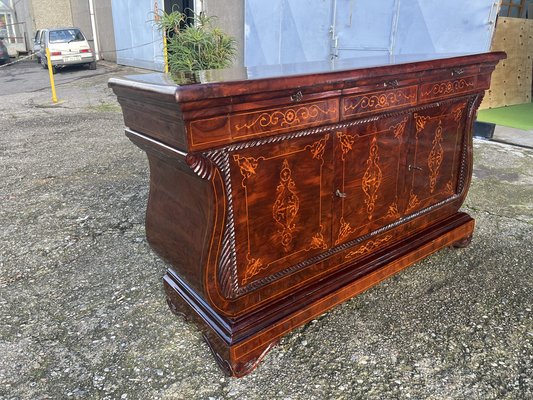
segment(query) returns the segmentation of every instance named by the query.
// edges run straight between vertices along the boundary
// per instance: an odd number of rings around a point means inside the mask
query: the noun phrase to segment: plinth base
[[[203,332],[204,336],[218,363],[227,375],[241,377],[253,371],[268,352],[279,340],[283,335],[317,317],[337,305],[351,298],[394,274],[446,246],[465,247],[470,241],[474,227],[474,220],[466,213],[457,213],[454,215],[350,265],[343,267],[327,279],[306,287],[288,297],[266,305],[258,312],[232,319],[219,314],[184,282],[173,270],[169,269],[164,278],[164,285],[169,306],[174,313],[185,316],[195,322]],[[274,313],[270,312],[275,308],[278,312]],[[265,323],[265,315],[269,316]]]

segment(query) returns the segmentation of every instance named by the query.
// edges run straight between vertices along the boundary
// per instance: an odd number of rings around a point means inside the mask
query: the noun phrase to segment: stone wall
[[[34,29],[38,29],[58,27],[69,27],[73,25],[72,10],[71,12],[70,0],[32,0],[32,2]]]

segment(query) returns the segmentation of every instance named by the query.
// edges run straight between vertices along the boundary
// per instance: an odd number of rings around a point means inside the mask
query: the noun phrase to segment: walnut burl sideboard
[[[163,280],[168,304],[173,312],[190,318],[199,326],[218,363],[229,375],[242,376],[250,373],[281,336],[445,246],[467,246],[473,233],[474,219],[459,210],[468,190],[472,172],[472,124],[485,90],[489,88],[491,72],[505,53],[494,52],[470,55],[397,56],[199,72],[172,76],[157,73],[114,78],[109,81],[122,107],[127,137],[147,153],[150,170],[150,188],[146,218],[146,234],[150,245],[170,266]]]

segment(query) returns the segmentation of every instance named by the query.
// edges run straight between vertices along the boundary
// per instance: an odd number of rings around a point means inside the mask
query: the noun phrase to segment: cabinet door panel
[[[409,173],[410,189],[405,213],[409,214],[437,203],[453,195],[456,191],[464,133],[466,116],[467,101],[462,101],[443,105],[419,112],[414,114],[415,129],[410,140],[410,151],[408,167]]]
[[[354,126],[336,134],[335,151],[335,176],[336,192],[333,235],[333,240],[335,245],[349,241],[381,227],[401,217],[399,203],[402,197],[406,153],[405,144],[405,133],[410,122],[409,115],[383,118],[377,121]]]
[[[326,133],[321,135],[289,140],[235,151],[230,154],[231,174],[235,228],[236,260],[240,286],[245,285],[259,278],[268,276],[307,259],[326,250],[331,244],[331,219],[332,133]]]

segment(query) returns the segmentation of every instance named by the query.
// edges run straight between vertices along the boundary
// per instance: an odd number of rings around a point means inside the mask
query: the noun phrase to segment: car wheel
[[[96,61],[92,61],[94,62],[89,63],[89,69],[92,70],[96,70]]]
[[[52,66],[52,70],[54,74],[57,74],[59,72],[59,68],[55,66]]]

